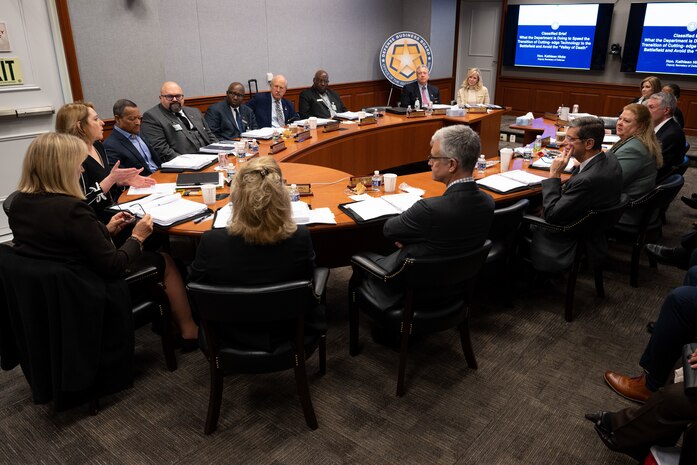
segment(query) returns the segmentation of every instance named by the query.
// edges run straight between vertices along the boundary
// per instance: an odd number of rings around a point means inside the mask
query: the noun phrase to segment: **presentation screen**
[[[697,3],[645,3],[643,4],[632,4],[625,41],[625,48],[621,70],[627,72],[697,75]]]
[[[613,4],[564,4],[560,5],[510,5],[505,20],[504,53],[503,65],[514,66],[598,70],[604,69],[608,38],[613,8]]]

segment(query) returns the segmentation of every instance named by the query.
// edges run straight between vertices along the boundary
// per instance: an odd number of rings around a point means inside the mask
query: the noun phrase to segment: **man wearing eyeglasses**
[[[387,220],[383,229],[384,236],[395,243],[397,250],[388,256],[374,256],[374,261],[386,271],[395,271],[405,258],[444,257],[464,253],[475,249],[485,242],[493,220],[494,204],[492,197],[479,189],[473,178],[473,171],[480,152],[480,138],[468,125],[454,125],[437,130],[431,141],[431,152],[428,158],[433,179],[447,186],[443,195],[420,200],[400,215]],[[362,286],[381,303],[382,309],[397,304],[403,296],[371,276],[356,278],[363,281]]]
[[[231,140],[240,137],[244,131],[258,129],[258,127],[254,113],[248,106],[242,104],[245,94],[244,86],[238,82],[234,82],[229,85],[225,99],[210,106],[205,114],[205,119],[212,132],[221,140]]]
[[[304,90],[300,95],[299,108],[300,118],[306,119],[312,116],[325,119],[333,118],[338,113],[346,112],[347,110],[338,94],[332,90],[328,88],[329,80],[328,72],[319,69],[315,74],[313,80],[313,86],[309,89]]]
[[[147,110],[143,116],[141,131],[144,137],[163,161],[168,161],[184,153],[197,153],[199,148],[218,141],[216,137],[206,124],[199,110],[195,108],[183,106],[185,101],[182,89],[176,82],[169,81],[162,84],[160,91],[159,104]]]
[[[563,153],[552,161],[549,178],[542,182],[542,197],[543,217],[547,222],[558,225],[569,225],[580,219],[590,210],[606,209],[620,202],[622,183],[622,169],[614,156],[606,156],[601,147],[604,136],[604,126],[601,119],[594,117],[584,117],[575,119],[571,122],[564,142]],[[576,239],[569,234],[563,234],[533,227],[531,250],[532,265],[537,271],[552,272],[559,272],[568,268],[573,262],[576,244]],[[607,247],[604,231],[589,231],[586,243],[590,263],[605,256]],[[561,175],[572,157],[581,164],[573,169],[571,177],[564,186],[561,182]]]

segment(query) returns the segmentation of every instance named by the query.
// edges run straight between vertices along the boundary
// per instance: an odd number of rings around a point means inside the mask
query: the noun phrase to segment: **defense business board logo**
[[[414,32],[403,31],[394,34],[387,39],[382,47],[380,55],[380,64],[382,72],[387,79],[394,84],[401,87],[416,80],[416,67],[423,65],[427,66],[430,72],[432,65],[432,51],[427,41],[422,37]]]

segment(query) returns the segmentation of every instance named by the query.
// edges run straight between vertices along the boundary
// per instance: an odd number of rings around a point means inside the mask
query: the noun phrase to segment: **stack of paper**
[[[372,113],[362,112],[357,112],[347,111],[345,112],[337,113],[336,112],[335,117],[339,119],[352,120],[357,120],[362,117],[369,117],[374,115]]]
[[[230,152],[234,151],[234,147],[235,141],[219,141],[219,142],[208,145],[200,148],[199,151],[205,153],[213,153],[218,154],[216,153]]]
[[[269,127],[265,127],[267,128],[262,128],[254,130],[247,131],[242,133],[240,137],[259,139],[267,140],[272,138],[275,132],[281,133],[282,129]]]
[[[162,226],[170,226],[178,222],[199,215],[207,210],[206,205],[181,198],[179,193],[169,195],[153,194],[144,198],[110,207],[114,211],[127,211],[135,216],[142,217],[144,213],[152,215],[153,223]]]
[[[366,221],[384,216],[389,216],[399,214],[408,209],[421,198],[416,195],[408,193],[400,193],[402,194],[386,195],[376,198],[370,198],[366,200],[345,205],[345,208],[348,208],[364,221]]]
[[[328,208],[324,208],[310,209],[308,205],[304,202],[292,202],[292,204],[303,204],[304,206],[300,205],[293,207],[293,219],[296,224],[336,224],[335,214]],[[232,213],[232,205],[228,204],[217,211],[213,228],[225,228],[230,220]],[[298,212],[298,217],[295,216],[296,209]]]
[[[332,119],[320,118],[316,118],[317,120],[317,126],[324,126],[328,124],[329,123],[334,122],[336,121]],[[303,120],[298,120],[293,123],[293,126],[303,127],[306,123],[309,124],[309,119],[301,119]]]
[[[478,185],[498,193],[507,193],[530,188],[538,186],[541,182],[547,178],[529,173],[521,170],[515,170],[485,177],[476,181]]]
[[[168,169],[185,170],[198,170],[218,160],[217,155],[189,154],[183,154],[169,161],[162,163],[162,168]]]

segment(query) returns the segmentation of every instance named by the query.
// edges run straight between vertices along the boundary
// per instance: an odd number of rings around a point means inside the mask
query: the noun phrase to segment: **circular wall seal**
[[[387,39],[382,47],[379,59],[381,70],[385,77],[392,83],[400,87],[410,83],[416,80],[416,68],[424,64],[430,71],[432,67],[432,51],[427,41],[422,37],[414,32],[403,31],[394,34]]]

